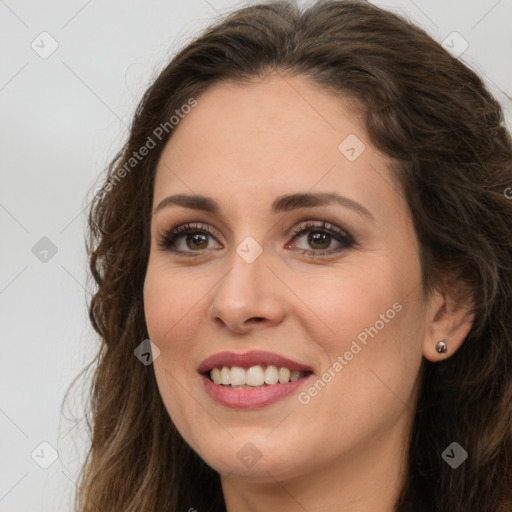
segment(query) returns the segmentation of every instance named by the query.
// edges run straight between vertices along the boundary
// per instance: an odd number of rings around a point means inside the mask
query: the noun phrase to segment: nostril
[[[264,318],[260,317],[253,317],[246,322],[249,322],[260,323],[265,320]]]

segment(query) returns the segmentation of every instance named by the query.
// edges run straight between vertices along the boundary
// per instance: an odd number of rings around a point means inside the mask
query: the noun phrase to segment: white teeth
[[[290,379],[292,382],[298,380],[300,377],[300,371],[294,370],[295,371],[291,371],[290,378]]]
[[[210,372],[211,380],[216,384],[233,387],[262,387],[265,385],[274,385],[278,383],[286,383],[291,381],[295,381],[305,376],[306,372],[295,370],[291,371],[287,368],[268,365],[264,370],[262,365],[256,365],[247,369],[240,367],[231,367],[213,368]]]
[[[223,367],[221,371],[221,384],[223,385],[227,385],[231,384],[231,375],[229,370],[227,367]]]
[[[282,367],[282,368],[279,369],[279,382],[281,383],[285,383],[289,381],[291,373],[291,371],[287,368]]]
[[[266,384],[271,385],[277,384],[278,380],[278,369],[277,367],[273,365],[268,365],[265,371],[265,379],[264,379]]]
[[[221,370],[220,370],[217,368],[213,368],[210,374],[212,379],[215,384],[221,384],[222,382]]]
[[[246,370],[245,383],[250,386],[260,386],[264,384],[265,379],[264,372],[261,366],[253,366]]]
[[[234,386],[245,385],[246,383],[246,371],[244,368],[238,367],[234,366],[236,367],[232,367],[230,372],[231,374],[231,385]]]

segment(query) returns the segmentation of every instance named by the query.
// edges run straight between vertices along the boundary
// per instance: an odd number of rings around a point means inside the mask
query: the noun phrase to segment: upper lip
[[[293,360],[275,353],[264,351],[252,351],[244,353],[238,353],[226,351],[214,354],[204,359],[197,369],[198,373],[205,373],[215,367],[220,367],[224,366],[229,367],[235,366],[245,368],[249,368],[260,364],[269,365],[274,365],[278,367],[285,367],[291,370],[308,371],[313,372],[313,367]]]

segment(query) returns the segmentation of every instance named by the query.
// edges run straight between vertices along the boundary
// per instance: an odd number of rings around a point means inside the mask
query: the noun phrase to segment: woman
[[[500,107],[477,76],[420,29],[396,15],[361,1],[324,1],[303,10],[284,1],[242,8],[210,28],[176,55],[147,91],[137,110],[126,145],[110,165],[105,183],[95,196],[90,215],[90,267],[98,287],[90,305],[90,320],[102,339],[92,396],[92,443],[77,497],[77,511],[191,511],[330,510],[503,512],[512,508],[512,315],[512,203],[505,192],[512,182],[512,143]]]

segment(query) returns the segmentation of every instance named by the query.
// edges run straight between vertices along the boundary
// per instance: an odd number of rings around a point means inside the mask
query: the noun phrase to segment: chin
[[[275,479],[291,478],[300,474],[301,461],[297,459],[297,444],[293,443],[288,446],[284,444],[284,437],[277,436],[273,439],[265,438],[269,433],[252,435],[248,432],[234,435],[229,441],[218,442],[213,440],[208,445],[204,446],[204,440],[200,443],[196,452],[206,463],[221,475],[229,475],[261,481],[261,483],[275,483]],[[218,447],[212,450],[212,446]]]

